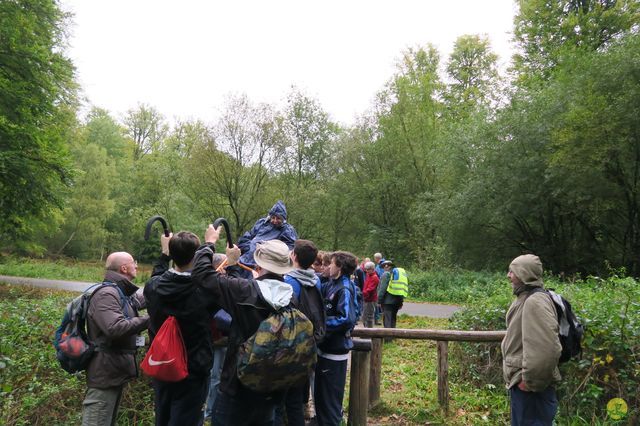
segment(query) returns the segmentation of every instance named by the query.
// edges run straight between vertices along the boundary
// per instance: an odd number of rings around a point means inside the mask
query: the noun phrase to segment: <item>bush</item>
[[[606,280],[592,278],[571,284],[562,284],[555,280],[547,280],[547,287],[554,288],[572,303],[573,310],[586,327],[582,359],[574,360],[560,366],[563,379],[558,388],[560,400],[560,418],[579,424],[590,424],[608,421],[606,407],[608,400],[617,397],[624,399],[629,407],[629,414],[624,421],[630,424],[637,424],[640,407],[640,397],[638,393],[640,384],[640,287],[634,279],[615,276]],[[498,386],[503,386],[501,352],[498,344],[459,344],[451,351],[458,364],[466,367],[452,373],[481,385],[489,383]],[[506,311],[512,298],[500,293],[469,306],[451,319],[452,327],[458,329],[493,330],[504,329]]]
[[[476,272],[461,270],[432,270],[432,271],[408,272],[410,298],[434,302],[466,304],[473,304],[479,300],[483,300],[490,296],[503,293],[508,286],[506,279],[506,274]]]
[[[9,426],[46,424],[65,425],[76,425],[80,423],[82,404],[86,388],[84,373],[74,376],[63,371],[56,360],[53,339],[55,330],[59,324],[65,306],[77,293],[61,292],[0,284],[0,375],[0,424]],[[148,378],[142,378],[129,384],[124,393],[118,418],[118,425],[153,424],[153,395]]]

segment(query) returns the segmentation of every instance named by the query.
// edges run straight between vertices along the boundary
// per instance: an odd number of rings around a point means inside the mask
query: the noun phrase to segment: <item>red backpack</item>
[[[164,322],[155,337],[141,364],[141,367],[145,374],[157,380],[168,382],[175,382],[180,381],[188,376],[186,349],[183,340],[179,325],[175,317],[169,316]]]

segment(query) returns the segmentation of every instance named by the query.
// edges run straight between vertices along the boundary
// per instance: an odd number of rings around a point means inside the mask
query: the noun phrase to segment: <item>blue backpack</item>
[[[355,314],[355,324],[359,321],[362,315],[364,302],[362,290],[355,284],[353,280],[349,280],[349,286],[348,288],[351,294],[353,301],[353,306]]]
[[[121,304],[125,316],[129,318],[127,305],[125,302],[125,296],[118,286],[110,282],[102,282],[94,285],[85,290],[81,295],[73,299],[66,307],[60,326],[57,328],[53,344],[56,350],[56,357],[64,370],[73,374],[85,370],[94,354],[99,349],[89,338],[86,329],[86,322],[89,303],[92,296],[99,290],[108,286],[114,286],[120,295]]]

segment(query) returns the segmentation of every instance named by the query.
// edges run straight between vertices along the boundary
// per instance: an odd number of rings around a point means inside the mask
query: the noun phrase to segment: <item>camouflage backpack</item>
[[[293,307],[289,306],[278,311],[274,311],[264,320],[260,324],[256,332],[240,346],[238,355],[237,372],[238,378],[243,385],[256,392],[267,393],[286,389],[291,387],[303,385],[315,367],[317,356],[317,349],[314,339],[313,326],[310,320],[300,311]]]

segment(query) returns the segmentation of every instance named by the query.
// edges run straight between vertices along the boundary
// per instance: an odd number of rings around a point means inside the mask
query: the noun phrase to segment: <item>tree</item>
[[[115,175],[115,169],[110,161],[105,149],[93,143],[81,143],[72,149],[78,170],[64,211],[64,224],[59,235],[59,245],[54,249],[56,254],[64,253],[71,256],[98,259],[102,259],[105,251],[105,243],[107,232],[105,226],[107,221],[114,211],[114,200],[110,199],[111,189]]]
[[[446,98],[450,109],[463,117],[479,108],[488,108],[496,97],[498,77],[497,64],[497,55],[491,52],[489,42],[486,37],[482,38],[476,35],[464,35],[457,39],[446,67],[447,74],[451,81],[447,88]]]
[[[236,232],[246,231],[257,217],[262,216],[273,203],[267,196],[269,173],[274,170],[282,157],[283,136],[281,120],[269,105],[253,105],[245,95],[229,96],[224,113],[213,130],[215,136],[202,141],[194,148],[188,161],[186,190],[189,196],[205,215],[210,218],[224,216],[229,219]]]
[[[33,224],[46,218],[51,210],[61,205],[61,192],[70,179],[71,169],[66,141],[75,122],[75,92],[74,71],[71,61],[64,55],[66,22],[67,17],[53,0],[18,0],[0,2],[0,194],[0,238],[6,247],[14,243],[24,243]]]
[[[134,159],[138,160],[145,155],[161,147],[161,143],[166,136],[169,127],[164,123],[164,118],[155,108],[142,104],[135,109],[129,110],[124,121],[128,134],[134,142]]]
[[[105,149],[109,157],[120,163],[126,159],[131,158],[133,153],[132,144],[126,139],[125,134],[126,130],[112,118],[108,111],[100,108],[94,107],[87,116],[87,121],[85,125],[85,138],[88,143],[93,143]]]
[[[296,177],[296,188],[305,187],[319,178],[325,176],[325,167],[327,158],[329,143],[334,140],[338,132],[338,127],[330,121],[328,113],[324,111],[318,101],[302,94],[299,90],[293,88],[287,99],[287,106],[284,113],[286,134],[290,142],[286,161],[288,172]]]
[[[634,0],[519,0],[519,11],[514,20],[514,38],[520,51],[514,58],[516,70],[520,73],[521,82],[534,81],[538,79],[547,80],[555,67],[561,60],[565,52],[573,50],[594,51],[605,49],[614,41],[636,31],[640,18],[640,3]]]

